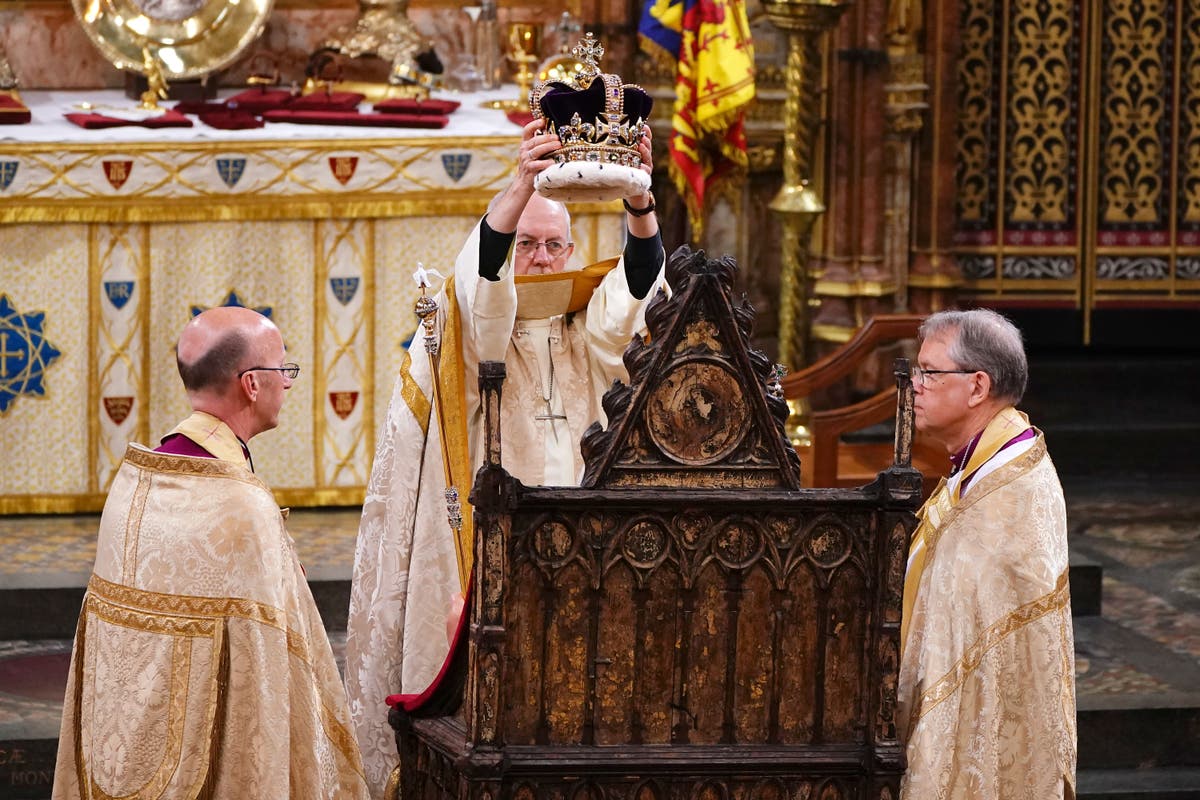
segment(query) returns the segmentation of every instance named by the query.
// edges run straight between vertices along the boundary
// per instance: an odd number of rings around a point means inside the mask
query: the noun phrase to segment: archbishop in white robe
[[[600,399],[615,379],[629,380],[621,358],[634,334],[644,329],[644,310],[663,283],[661,269],[650,291],[639,301],[630,292],[624,258],[604,276],[584,309],[563,315],[531,318],[525,299],[520,302],[510,261],[495,282],[479,277],[480,227],[476,226],[456,260],[452,292],[439,292],[440,374],[451,468],[463,506],[462,550],[470,557],[471,510],[466,501],[476,469],[481,463],[482,408],[478,390],[478,363],[485,360],[503,360],[507,368],[501,407],[504,468],[527,485],[577,483],[582,473],[579,439],[592,421],[606,422]],[[384,700],[389,694],[419,694],[433,682],[448,655],[447,620],[454,598],[462,592],[466,577],[447,523],[443,450],[433,406],[431,369],[419,329],[397,379],[368,484],[356,552],[348,625],[346,687],[372,796],[380,797],[399,759]],[[661,245],[655,236],[657,264],[662,264]]]

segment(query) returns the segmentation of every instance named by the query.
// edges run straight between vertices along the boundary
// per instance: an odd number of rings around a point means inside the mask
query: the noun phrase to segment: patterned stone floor
[[[1076,618],[1077,686],[1080,707],[1118,703],[1189,701],[1200,693],[1200,496],[1186,483],[1112,486],[1099,482],[1066,483],[1073,554],[1104,566],[1102,616]],[[94,556],[95,517],[0,517],[0,588],[84,585]],[[57,737],[70,641],[0,642],[0,740]],[[294,511],[288,524],[310,576],[345,578],[351,572],[358,511],[350,510]],[[340,661],[344,646],[344,633],[330,636]]]
[[[1133,702],[1140,694],[1167,698],[1200,695],[1200,498],[1192,483],[1181,481],[1156,484],[1148,481],[1132,486],[1113,486],[1098,482],[1080,485],[1067,484],[1072,554],[1101,564],[1104,573],[1101,617],[1076,618],[1077,691],[1081,708],[1090,702]]]

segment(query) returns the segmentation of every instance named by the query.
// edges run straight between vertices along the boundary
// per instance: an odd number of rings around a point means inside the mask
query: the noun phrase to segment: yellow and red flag
[[[747,163],[744,113],[755,95],[753,49],[743,0],[646,0],[639,26],[641,49],[661,62],[673,65],[676,73],[669,169],[672,179],[687,203],[694,238],[701,234],[705,194],[720,181],[745,170]]]

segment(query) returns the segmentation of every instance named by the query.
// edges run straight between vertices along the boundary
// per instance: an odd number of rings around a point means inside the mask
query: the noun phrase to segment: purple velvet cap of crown
[[[599,119],[603,120],[606,109],[606,83],[598,75],[587,88],[580,90],[560,82],[546,84],[537,102],[540,107],[541,115],[551,120],[556,129],[568,127],[576,113],[585,124]],[[622,94],[622,116],[631,123],[648,119],[653,103],[652,98],[640,87],[633,85],[624,85],[619,88]]]

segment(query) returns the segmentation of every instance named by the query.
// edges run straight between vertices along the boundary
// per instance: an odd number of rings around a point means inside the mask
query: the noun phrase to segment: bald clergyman
[[[201,313],[186,326],[177,345],[177,362],[194,413],[167,435],[157,452],[131,443],[112,484],[101,519],[96,558],[76,633],[62,721],[53,798],[132,797],[273,800],[277,798],[367,798],[360,756],[333,654],[280,511],[269,488],[254,473],[247,443],[257,434],[275,427],[284,398],[300,368],[286,359],[281,333],[269,319],[247,308],[220,307]]]

